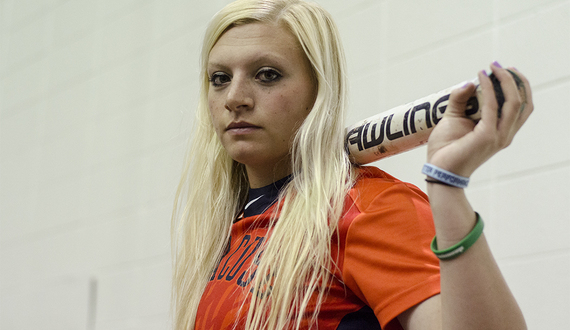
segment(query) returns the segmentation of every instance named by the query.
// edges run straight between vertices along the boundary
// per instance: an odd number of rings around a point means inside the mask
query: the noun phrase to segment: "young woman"
[[[195,131],[177,197],[173,219],[173,243],[175,254],[173,285],[175,329],[524,329],[524,320],[480,232],[482,223],[467,201],[463,189],[430,178],[427,196],[414,186],[402,182],[376,168],[351,165],[344,148],[346,89],[344,59],[336,27],[328,14],[317,5],[299,0],[238,0],[217,13],[207,29],[202,52],[202,86]],[[453,92],[444,117],[430,136],[427,163],[465,178],[496,152],[507,146],[533,110],[529,84],[522,74],[512,71],[523,80],[526,93],[520,95],[512,75],[495,62],[490,68],[500,82],[506,99],[499,119],[492,84],[483,71],[478,74],[483,91],[482,118],[477,124],[462,116],[469,97],[475,92],[471,83]],[[439,253],[441,260],[430,250],[430,243],[437,233],[434,249],[444,250],[461,243],[449,256]]]

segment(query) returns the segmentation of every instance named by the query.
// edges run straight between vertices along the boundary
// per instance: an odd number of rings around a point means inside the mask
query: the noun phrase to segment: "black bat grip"
[[[500,118],[501,117],[502,109],[503,106],[505,101],[504,95],[502,89],[500,85],[500,82],[494,74],[490,74],[489,77],[490,78],[493,85],[494,90],[496,99],[498,106],[498,117]],[[507,70],[513,77],[515,81],[518,90],[524,90],[524,83],[516,73],[511,70]]]

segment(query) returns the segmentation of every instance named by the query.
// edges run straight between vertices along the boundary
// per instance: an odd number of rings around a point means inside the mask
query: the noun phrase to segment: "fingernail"
[[[495,62],[494,60],[493,65],[499,68],[503,68],[502,67],[496,60]]]
[[[461,89],[465,89],[472,83],[468,82],[465,82],[461,88]]]
[[[481,73],[486,76],[488,76],[487,72],[484,70],[482,70]]]

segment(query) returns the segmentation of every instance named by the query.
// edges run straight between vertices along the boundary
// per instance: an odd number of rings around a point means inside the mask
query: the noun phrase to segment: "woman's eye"
[[[229,76],[227,74],[218,72],[211,75],[209,80],[212,85],[216,87],[220,86],[230,81],[231,80]]]
[[[276,81],[282,77],[280,73],[275,70],[271,69],[264,69],[257,73],[256,78],[265,83],[268,83]]]

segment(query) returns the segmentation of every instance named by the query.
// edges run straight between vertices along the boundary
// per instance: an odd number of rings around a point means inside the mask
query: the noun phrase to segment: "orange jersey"
[[[402,182],[375,167],[363,167],[355,184],[346,198],[344,212],[338,226],[338,236],[334,234],[331,244],[331,256],[338,266],[330,270],[334,275],[329,292],[321,306],[317,324],[312,326],[317,329],[382,329],[389,330],[402,329],[396,317],[411,307],[440,292],[439,261],[430,250],[429,245],[435,233],[428,197],[418,188],[410,184]],[[268,227],[275,208],[271,207],[261,215],[243,218],[233,224],[227,250],[213,273],[201,299],[197,313],[195,329],[232,329],[237,322],[237,329],[243,329],[248,306],[251,280],[255,274],[255,269],[250,274],[250,267],[257,252],[263,245],[271,231]],[[312,315],[314,304],[309,304],[305,315]],[[303,329],[309,329],[309,318],[303,322]]]

